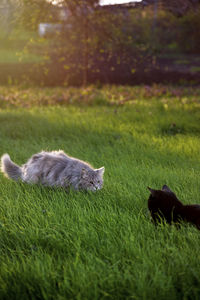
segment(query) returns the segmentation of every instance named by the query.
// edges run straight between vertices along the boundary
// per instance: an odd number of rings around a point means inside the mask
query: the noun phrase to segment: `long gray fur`
[[[33,155],[25,164],[20,167],[13,162],[8,154],[4,154],[1,158],[1,171],[8,177],[14,180],[21,180],[25,182],[33,184],[38,183],[49,186],[60,186],[66,188],[71,186],[75,189],[78,190],[82,189],[95,191],[101,189],[103,185],[103,181],[104,167],[98,169],[94,169],[91,165],[86,162],[80,160],[69,156],[62,151],[57,151],[47,152],[43,151]]]

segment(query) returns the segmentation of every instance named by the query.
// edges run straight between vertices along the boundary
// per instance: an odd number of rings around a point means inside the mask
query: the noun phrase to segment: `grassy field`
[[[200,203],[200,191],[199,186],[200,164],[200,88],[190,89],[158,86],[150,87],[118,87],[106,86],[100,89],[93,87],[82,89],[65,88],[43,89],[0,87],[0,128],[1,154],[8,152],[15,163],[22,164],[34,153],[44,150],[62,149],[71,155],[90,162],[96,168],[105,166],[104,188],[96,193],[76,192],[71,191],[67,194],[64,190],[14,183],[0,174],[0,299],[160,299],[200,299],[200,253],[199,249],[200,232],[191,225],[183,225],[179,231],[173,226],[162,225],[155,228],[151,222],[147,207],[149,192],[146,187],[159,188],[166,183],[184,203]]]
[[[44,58],[43,58],[41,53],[34,52],[34,47],[36,47],[35,42],[38,37],[37,32],[35,32],[23,31],[18,29],[12,30],[9,34],[5,36],[0,27],[0,64],[19,64],[19,68],[21,63],[38,63],[44,61]],[[37,40],[37,46],[39,49],[41,41]],[[32,49],[31,50],[27,49],[32,45]],[[44,41],[42,42],[44,45],[48,42]]]

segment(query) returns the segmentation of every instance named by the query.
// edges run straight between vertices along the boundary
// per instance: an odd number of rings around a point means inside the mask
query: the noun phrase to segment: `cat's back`
[[[66,168],[70,168],[78,170],[78,169],[82,170],[82,168],[89,169],[93,169],[91,165],[88,163],[68,155],[64,152],[64,151],[61,150],[57,151],[42,151],[38,153],[33,155],[24,166],[25,167],[33,166],[44,167],[56,165],[60,165],[60,164],[66,167]]]
[[[46,185],[63,185],[62,180],[68,174],[73,175],[72,160],[69,156],[62,151],[53,151],[49,152],[45,151],[41,151],[40,153],[34,154],[22,168],[23,172],[23,180],[26,182],[36,183],[40,182]]]
[[[61,151],[53,151],[49,152],[45,151],[42,151],[33,155],[24,166],[33,165],[39,165],[37,164],[43,165],[44,163],[46,164],[50,164],[54,162],[54,163],[60,161],[61,161],[65,162],[69,160],[69,158],[64,152],[60,150]]]
[[[200,205],[196,204],[192,205],[184,205],[183,211],[184,217],[187,221],[195,224],[198,223],[200,224]]]

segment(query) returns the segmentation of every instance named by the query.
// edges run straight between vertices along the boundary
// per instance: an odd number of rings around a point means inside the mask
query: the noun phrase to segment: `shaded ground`
[[[171,55],[154,58],[149,62],[141,63],[139,67],[133,72],[129,64],[117,65],[113,68],[113,62],[109,64],[107,63],[103,64],[97,63],[96,67],[100,70],[97,74],[88,71],[88,82],[91,83],[99,82],[104,83],[127,84],[133,85],[138,84],[166,83],[187,84],[200,84],[200,56],[188,55]],[[41,85],[51,86],[71,84],[74,85],[80,85],[82,82],[83,74],[74,70],[69,71],[64,69],[61,65],[56,65],[46,64],[40,65],[36,63],[0,63],[0,84],[9,84],[25,82]]]

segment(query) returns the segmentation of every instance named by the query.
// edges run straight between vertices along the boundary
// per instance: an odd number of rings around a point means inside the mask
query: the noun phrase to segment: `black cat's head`
[[[156,190],[149,187],[147,187],[149,190],[151,194],[151,195],[153,198],[162,200],[162,196],[164,198],[168,197],[173,199],[177,199],[177,198],[174,192],[173,193],[167,185],[163,185],[162,190]]]
[[[152,217],[155,222],[158,218],[161,218],[166,219],[167,222],[171,223],[172,219],[175,222],[178,217],[183,206],[181,202],[179,201],[174,192],[173,193],[167,185],[163,185],[162,190],[156,190],[148,187],[149,190],[151,194],[148,200],[148,207],[150,211]]]

